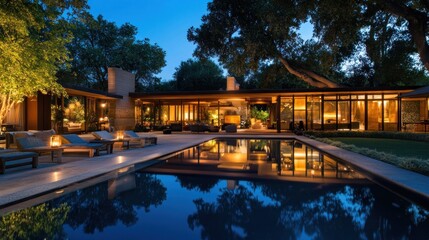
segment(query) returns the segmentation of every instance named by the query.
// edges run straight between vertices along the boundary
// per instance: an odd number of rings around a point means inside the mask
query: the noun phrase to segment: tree
[[[181,63],[174,74],[177,90],[218,90],[226,86],[225,81],[225,77],[222,75],[223,73],[222,69],[211,60],[196,60],[190,59],[186,61]]]
[[[309,10],[313,8],[312,1],[273,1],[251,0],[241,0],[227,1],[215,0],[207,5],[210,13],[202,17],[202,25],[198,28],[189,28],[188,33],[188,40],[195,42],[197,46],[195,53],[197,57],[219,56],[220,61],[233,73],[242,74],[248,69],[257,70],[261,63],[265,63],[273,61],[278,61],[292,74],[311,85],[318,87],[337,87],[338,85],[324,76],[313,71],[300,61],[300,47],[304,44],[298,33],[300,25],[307,21]]]
[[[429,5],[425,1],[413,0],[404,1],[394,0],[385,1],[377,0],[362,1],[346,0],[339,3],[335,0],[319,0],[309,1],[297,0],[277,1],[248,0],[228,1],[215,0],[207,5],[209,13],[202,18],[203,24],[198,28],[189,28],[188,39],[197,43],[196,56],[200,57],[217,56],[228,69],[237,74],[243,74],[248,69],[257,70],[260,66],[280,62],[288,72],[312,86],[321,87],[336,87],[340,84],[332,83],[331,78],[352,86],[342,79],[354,80],[358,76],[369,77],[366,81],[369,85],[389,85],[392,80],[385,78],[391,76],[396,84],[405,84],[400,79],[406,76],[409,80],[415,77],[427,79],[414,60],[414,54],[418,53],[422,64],[428,69],[429,52],[426,37],[427,12]],[[301,38],[299,30],[307,21],[314,25],[313,39],[305,41]],[[392,67],[393,60],[396,71],[389,71]],[[353,69],[352,74],[347,69]]]
[[[0,218],[0,235],[2,239],[62,239],[66,238],[63,229],[63,225],[71,208],[65,203],[61,204],[57,207],[53,207],[49,204],[43,203],[43,204],[18,211],[17,212],[13,212]]]
[[[82,9],[86,4],[86,0],[66,0],[52,1],[48,0],[36,1],[18,0],[14,1],[0,0],[0,124],[3,122],[6,115],[17,103],[23,101],[24,97],[30,97],[35,95],[39,92],[57,94],[65,94],[65,90],[56,81],[56,73],[60,65],[65,63],[68,59],[65,44],[70,41],[70,36],[65,30],[63,16],[65,11]]]
[[[420,84],[427,81],[427,77],[424,72],[424,61],[416,61],[417,53],[420,51],[412,32],[408,17],[402,17],[390,10],[393,5],[404,5],[404,1],[343,1],[341,5],[334,1],[318,1],[318,7],[310,14],[315,27],[315,35],[330,49],[340,49],[348,44],[354,48],[350,55],[342,65],[347,67],[344,71],[347,78],[353,82],[344,84],[351,85],[359,78],[364,78],[368,85],[373,86],[401,85],[410,84]],[[419,7],[418,1],[405,1],[410,14],[415,14],[410,9]]]
[[[149,39],[140,40],[136,40],[135,35],[138,33],[136,27],[128,23],[122,25],[118,27],[115,23],[105,20],[101,15],[95,18],[86,11],[77,17],[71,20],[71,30],[74,36],[73,40],[68,46],[72,60],[71,65],[69,69],[65,68],[59,74],[60,78],[64,82],[72,82],[89,87],[93,87],[103,90],[107,90],[107,75],[108,67],[112,67],[116,66],[135,74],[136,85],[139,90],[146,88],[151,88],[160,80],[154,75],[160,72],[161,68],[165,66],[165,52],[158,45],[150,43]]]

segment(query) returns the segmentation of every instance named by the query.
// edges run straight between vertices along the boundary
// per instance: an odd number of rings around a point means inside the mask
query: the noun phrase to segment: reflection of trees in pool
[[[340,236],[347,236],[351,239],[372,238],[385,238],[390,239],[428,236],[428,229],[424,228],[429,224],[428,212],[417,211],[421,222],[415,223],[409,218],[416,218],[414,213],[407,211],[409,202],[392,203],[387,199],[392,199],[389,193],[378,191],[375,186],[366,186],[356,185],[350,186],[338,185],[300,184],[289,184],[284,182],[275,184],[254,183],[248,188],[242,185],[232,190],[223,188],[215,203],[210,203],[200,199],[193,200],[197,208],[197,212],[188,216],[188,223],[191,230],[201,226],[201,237],[207,239],[239,239],[243,238],[256,239],[286,238],[294,239],[303,237],[314,238],[336,239]],[[271,201],[260,201],[255,194],[255,189],[260,189]]]
[[[211,177],[207,177],[203,178],[197,176],[183,175],[179,175],[181,176],[177,176],[177,180],[179,181],[182,188],[187,188],[185,189],[191,190],[195,189],[201,192],[205,192],[207,193],[219,182],[218,178]]]
[[[66,219],[68,212],[70,209],[66,204],[62,204],[57,207],[51,207],[47,204],[42,204],[37,206],[14,212],[0,218],[0,238],[3,239],[64,239],[66,238],[62,227]]]
[[[118,195],[113,199],[108,199],[108,183],[106,182],[65,195],[48,203],[36,206],[15,212],[0,218],[0,238],[13,239],[42,239],[46,237],[48,239],[64,239],[62,227],[64,223],[70,225],[74,230],[83,224],[84,233],[94,233],[95,230],[103,231],[104,227],[116,225],[119,220],[126,226],[134,225],[138,220],[135,208],[143,208],[148,213],[150,206],[159,206],[166,198],[166,189],[158,178],[149,174],[135,173],[135,183],[136,187],[131,191],[125,191]],[[22,234],[22,236],[15,235]]]
[[[241,185],[234,189],[223,189],[221,194],[217,199],[217,203],[210,203],[206,202],[202,199],[198,199],[194,200],[197,210],[197,212],[188,216],[188,223],[191,229],[198,227],[202,227],[201,234],[201,238],[208,239],[238,239],[242,238],[259,239],[270,239],[279,236],[286,237],[287,232],[282,231],[285,229],[278,226],[278,222],[280,211],[277,210],[276,206],[263,206],[261,201],[254,197],[250,191]]]
[[[93,233],[96,229],[102,232],[105,227],[114,225],[120,220],[124,225],[129,226],[135,224],[138,220],[136,212],[134,208],[143,208],[147,213],[150,206],[159,206],[166,198],[166,188],[162,185],[161,181],[152,175],[135,173],[135,179],[136,187],[131,191],[125,191],[118,195],[113,199],[108,199],[108,186],[107,182],[102,183],[92,187],[83,189],[67,195],[54,201],[59,203],[63,202],[67,202],[70,207],[70,211],[66,223],[76,230],[82,224],[86,233]]]

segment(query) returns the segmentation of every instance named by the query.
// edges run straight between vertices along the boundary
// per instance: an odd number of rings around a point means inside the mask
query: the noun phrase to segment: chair
[[[24,152],[34,152],[40,154],[48,152],[51,154],[51,160],[53,161],[55,157],[59,163],[62,161],[62,155],[64,148],[62,147],[52,147],[48,146],[41,140],[36,137],[32,136],[27,136],[29,137],[17,137],[16,139],[16,143],[19,151]]]
[[[130,140],[128,139],[120,139],[116,138],[108,132],[104,130],[100,131],[98,131],[92,132],[92,135],[97,139],[93,141],[90,142],[93,143],[100,143],[108,145],[108,146],[110,149],[110,153],[114,152],[113,151],[113,144],[117,142],[121,142],[123,143],[123,147],[127,147],[125,148],[129,149],[129,144]]]
[[[229,124],[231,125],[227,125],[225,128],[225,131],[228,133],[236,133],[237,131],[237,126],[234,124]]]
[[[157,138],[158,137],[149,135],[145,136],[141,136],[139,135],[135,132],[131,130],[126,130],[128,131],[124,131],[124,136],[128,138],[133,141],[138,141],[140,142],[142,146],[149,145],[156,145],[157,143]]]
[[[64,147],[64,152],[89,152],[89,157],[93,157],[95,155],[99,155],[100,150],[105,149],[107,153],[109,153],[108,148],[107,146],[102,144],[103,143],[90,143],[86,141],[80,137],[76,134],[64,134],[66,135],[61,135],[62,142],[65,144],[61,145]]]

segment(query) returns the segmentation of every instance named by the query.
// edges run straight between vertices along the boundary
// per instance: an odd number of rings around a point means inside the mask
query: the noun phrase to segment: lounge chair
[[[97,139],[93,141],[90,141],[94,143],[99,143],[108,144],[110,148],[110,152],[114,151],[113,150],[113,144],[117,142],[121,142],[123,145],[124,148],[125,146],[128,150],[130,145],[129,146],[130,139],[125,138],[123,139],[119,139],[115,137],[108,132],[104,130],[102,131],[98,131],[92,132],[92,135]]]
[[[128,131],[124,131],[124,136],[128,138],[133,141],[138,141],[140,142],[142,146],[149,145],[156,145],[157,143],[157,137],[148,135],[146,136],[141,136],[139,135],[135,132],[131,130],[126,130]]]
[[[64,149],[64,152],[87,152],[89,153],[89,157],[93,157],[95,153],[95,155],[99,155],[100,150],[104,149],[109,153],[108,147],[107,146],[102,144],[103,143],[90,143],[86,141],[80,137],[76,134],[64,134],[66,135],[61,135],[61,137]]]
[[[57,162],[61,163],[62,159],[62,155],[64,148],[65,147],[51,147],[46,145],[43,141],[36,137],[32,136],[27,136],[29,137],[17,137],[16,139],[16,143],[19,151],[24,152],[34,152],[39,154],[39,155],[47,152],[51,154],[51,160],[54,161],[54,158],[57,158]]]

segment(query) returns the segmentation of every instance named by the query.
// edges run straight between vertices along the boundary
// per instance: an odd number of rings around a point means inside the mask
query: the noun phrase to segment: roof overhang
[[[399,95],[401,96],[398,97],[403,98],[425,98],[429,97],[429,86],[424,86],[426,87],[423,87],[416,89],[413,91]]]
[[[335,88],[301,89],[281,89],[283,90],[275,89],[260,89],[246,90],[224,91],[220,90],[210,91],[183,91],[173,92],[131,93],[128,95],[132,98],[147,102],[154,102],[158,101],[167,102],[173,102],[204,101],[215,101],[222,100],[241,99],[250,102],[272,102],[274,97],[308,96],[311,95],[337,95],[360,94],[402,94],[410,92],[416,89],[418,87],[388,87],[384,88]]]
[[[91,97],[99,99],[110,100],[117,99],[121,99],[124,97],[123,96],[115,94],[113,94],[99,90],[91,89],[78,86],[64,86],[64,87],[69,95],[80,96]]]

